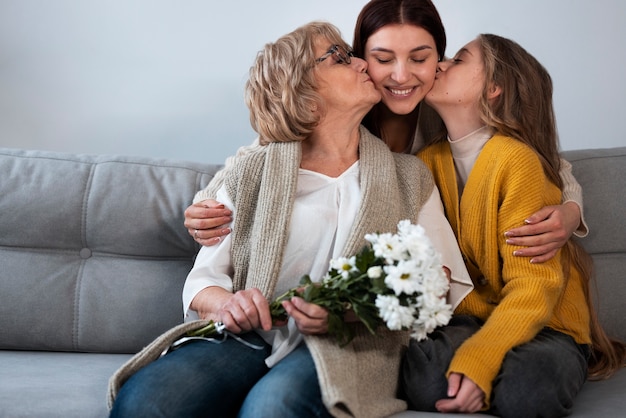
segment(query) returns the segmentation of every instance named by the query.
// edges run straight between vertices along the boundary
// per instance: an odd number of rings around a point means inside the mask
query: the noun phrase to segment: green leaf
[[[335,338],[340,347],[347,345],[354,337],[354,333],[352,329],[348,324],[343,321],[343,313],[341,316],[335,313],[329,313],[328,322],[328,334]]]
[[[303,286],[312,284],[313,282],[308,274],[307,275],[303,275],[300,280],[300,284],[303,285]]]

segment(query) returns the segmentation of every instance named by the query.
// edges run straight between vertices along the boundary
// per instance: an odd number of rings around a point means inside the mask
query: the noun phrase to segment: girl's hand
[[[573,202],[567,202],[561,205],[544,207],[526,220],[526,225],[510,230],[505,233],[507,244],[527,247],[516,250],[513,255],[523,257],[532,257],[530,263],[542,263],[552,258],[562,246],[564,246],[571,236],[579,227],[581,219],[580,210],[577,204]]]
[[[214,245],[220,242],[222,237],[230,233],[230,228],[224,226],[232,221],[232,212],[222,204],[212,199],[207,199],[189,206],[184,213],[185,217],[184,224],[188,231],[195,241],[204,246],[209,246]]]
[[[484,404],[484,393],[473,381],[462,374],[456,373],[452,373],[448,379],[448,394],[449,398],[440,400],[436,402],[435,406],[438,411],[444,413],[474,413],[480,411]]]
[[[328,312],[323,308],[318,305],[306,302],[305,300],[299,297],[293,297],[291,300],[283,301],[282,304],[289,316],[293,318],[300,332],[305,335],[324,334],[328,332]]]

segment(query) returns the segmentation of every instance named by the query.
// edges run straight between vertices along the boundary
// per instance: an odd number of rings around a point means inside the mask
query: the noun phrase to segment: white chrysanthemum
[[[383,270],[381,266],[373,266],[368,268],[367,272],[367,276],[371,279],[376,279],[380,278],[383,273]]]
[[[340,273],[343,278],[347,278],[352,271],[358,271],[355,265],[356,261],[356,257],[354,256],[349,258],[344,257],[340,257],[336,259],[330,260],[330,267],[336,270]]]
[[[424,293],[433,295],[437,297],[441,297],[448,293],[449,287],[449,282],[447,277],[441,265],[435,265],[430,267],[424,271],[423,290]]]
[[[419,341],[426,339],[428,335],[426,331],[422,325],[417,323],[418,322],[414,322],[414,325],[412,329],[411,337]]]
[[[424,228],[417,224],[412,224],[409,220],[405,219],[400,221],[397,226],[398,234],[402,239],[406,239],[412,236],[424,235]]]
[[[397,261],[402,260],[407,258],[407,253],[406,248],[403,244],[399,236],[394,234],[387,233],[383,234],[368,234],[365,238],[372,244],[372,248],[374,251],[375,256],[385,259],[387,264],[392,264]]]
[[[393,330],[399,330],[411,327],[415,319],[414,316],[415,311],[412,306],[401,306],[397,297],[390,295],[377,295],[375,303],[379,311],[379,316],[385,323],[388,329]]]
[[[398,225],[398,234],[402,240],[403,244],[412,258],[422,260],[425,266],[435,263],[439,263],[439,256],[433,246],[431,241],[427,235],[425,229],[420,225],[415,225],[406,220],[403,220]]]
[[[427,334],[431,332],[436,328],[447,324],[452,316],[452,309],[450,305],[446,303],[445,299],[427,295],[420,296],[419,306],[419,315],[413,326],[412,337],[418,340],[426,338]]]
[[[387,275],[385,278],[385,283],[387,287],[393,290],[396,295],[404,293],[409,295],[423,291],[422,290],[422,273],[414,260],[399,261],[396,265],[384,266],[384,270]]]

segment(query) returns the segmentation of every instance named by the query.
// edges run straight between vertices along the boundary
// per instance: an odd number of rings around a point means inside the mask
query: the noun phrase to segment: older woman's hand
[[[232,221],[232,212],[222,204],[212,199],[207,199],[189,206],[184,213],[185,217],[184,224],[191,236],[200,244],[204,246],[210,246],[219,243],[224,235],[230,234],[230,228],[224,226]]]
[[[267,299],[263,295],[260,290],[255,288],[239,291],[234,294],[218,286],[210,286],[200,291],[193,299],[189,308],[195,311],[201,319],[207,319],[223,322],[228,330],[235,333],[239,333],[260,328],[267,330],[271,329],[272,325],[272,320]]]
[[[235,293],[222,304],[218,311],[218,316],[228,330],[237,333],[245,332],[260,328],[266,330],[270,330],[272,326],[272,320],[267,299],[263,295],[259,289],[253,288],[239,291]]]
[[[324,334],[328,332],[328,311],[318,305],[306,302],[305,300],[299,297],[293,297],[291,300],[283,301],[282,304],[289,316],[293,318],[300,332],[305,335]]]

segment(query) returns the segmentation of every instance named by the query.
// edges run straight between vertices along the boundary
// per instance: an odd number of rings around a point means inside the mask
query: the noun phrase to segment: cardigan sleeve
[[[563,203],[572,202],[576,203],[579,208],[581,217],[579,227],[574,233],[577,236],[582,238],[588,235],[588,226],[584,219],[583,206],[583,201],[582,188],[573,175],[572,170],[572,165],[566,160],[561,158],[561,166],[559,174],[563,182],[563,194],[562,201]]]
[[[261,147],[259,143],[259,138],[257,137],[252,144],[245,146],[239,148],[235,156],[231,156],[226,159],[224,168],[223,168],[215,174],[213,178],[206,188],[197,192],[194,197],[193,202],[194,204],[207,199],[215,199],[217,192],[223,183],[225,179],[230,173],[236,161]]]

